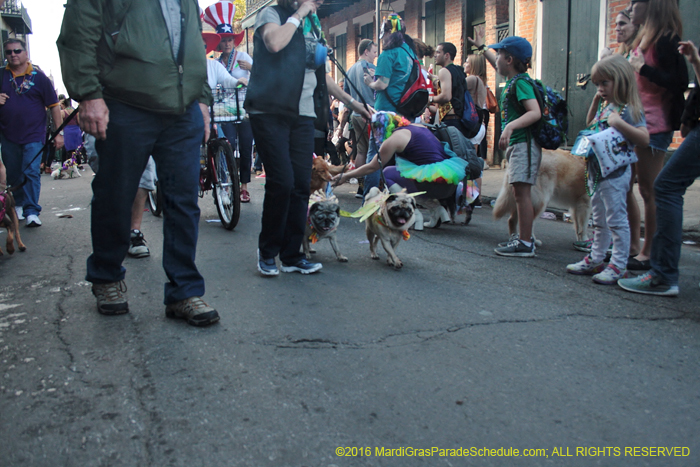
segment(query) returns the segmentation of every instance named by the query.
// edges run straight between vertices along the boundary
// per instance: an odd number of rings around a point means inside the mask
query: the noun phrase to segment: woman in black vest
[[[328,91],[355,110],[369,118],[369,113],[336,85],[325,73],[326,50],[319,20],[315,13],[323,0],[279,0],[278,5],[266,7],[257,15],[254,36],[255,58],[245,104],[250,119],[257,148],[266,172],[265,195],[258,252],[258,269],[263,276],[275,276],[279,274],[274,258],[279,254],[282,271],[309,274],[321,270],[321,263],[310,263],[300,251],[307,215],[314,137],[314,121],[316,117],[325,119],[327,114],[316,115],[328,110]]]

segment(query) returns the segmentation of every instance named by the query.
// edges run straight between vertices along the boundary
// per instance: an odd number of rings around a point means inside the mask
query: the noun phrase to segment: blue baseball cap
[[[495,50],[504,49],[516,58],[523,62],[525,62],[532,57],[532,45],[525,39],[518,36],[510,36],[496,44],[488,46],[490,48]]]

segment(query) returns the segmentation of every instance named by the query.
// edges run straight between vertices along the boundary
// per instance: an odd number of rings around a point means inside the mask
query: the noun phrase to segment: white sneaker
[[[19,220],[24,220],[25,218],[23,214],[23,208],[21,207],[16,206],[15,209],[18,219]]]
[[[596,274],[592,277],[593,281],[599,284],[608,285],[612,285],[617,284],[618,280],[627,278],[628,274],[626,269],[621,270],[612,264],[609,264],[601,273]]]
[[[41,221],[37,215],[31,214],[33,215],[28,215],[26,219],[27,220],[26,225],[26,227],[38,227],[42,225]]]
[[[602,262],[594,263],[589,255],[587,255],[579,262],[567,265],[566,271],[571,274],[580,275],[594,275],[603,272],[607,266]]]

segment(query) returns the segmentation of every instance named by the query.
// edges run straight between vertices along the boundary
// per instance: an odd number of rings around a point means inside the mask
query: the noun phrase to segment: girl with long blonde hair
[[[594,282],[609,285],[615,284],[619,279],[626,277],[626,273],[630,244],[630,228],[627,215],[626,200],[632,172],[629,165],[624,165],[603,176],[597,157],[590,154],[587,158],[586,187],[592,187],[591,199],[595,232],[590,252],[581,261],[567,266],[567,272],[580,275],[591,275]],[[592,67],[591,78],[598,90],[588,111],[587,121],[601,131],[613,127],[625,140],[620,142],[615,142],[621,152],[629,153],[634,145],[646,146],[649,141],[649,136],[645,123],[644,111],[638,92],[633,68],[623,56],[616,54],[600,60]],[[612,255],[608,265],[603,264],[611,239],[613,246]]]

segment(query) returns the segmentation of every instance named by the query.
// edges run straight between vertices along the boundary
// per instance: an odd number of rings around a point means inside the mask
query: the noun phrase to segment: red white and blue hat
[[[234,33],[233,20],[235,13],[235,5],[229,1],[220,1],[211,5],[204,10],[202,20],[214,28],[216,33],[223,38],[228,37],[234,37],[234,46],[238,46],[244,38],[245,32]]]

